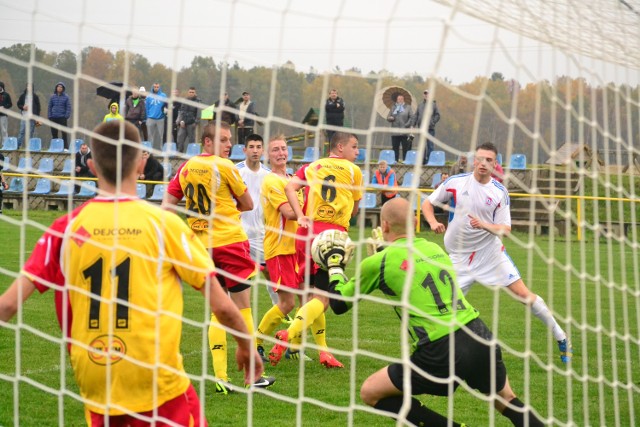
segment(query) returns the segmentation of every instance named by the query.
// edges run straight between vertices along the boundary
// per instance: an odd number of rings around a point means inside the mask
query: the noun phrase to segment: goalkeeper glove
[[[317,243],[317,256],[321,267],[329,272],[329,276],[336,274],[344,275],[344,268],[351,258],[353,253],[353,246],[347,232],[335,230],[330,230],[318,236],[319,240]]]
[[[385,246],[385,242],[383,238],[382,231],[381,227],[377,227],[372,230],[372,237],[367,240],[367,252],[369,256],[374,254],[383,250]]]

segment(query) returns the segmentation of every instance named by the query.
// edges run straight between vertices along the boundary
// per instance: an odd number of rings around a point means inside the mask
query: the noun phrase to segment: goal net
[[[432,232],[417,208],[446,176],[471,171],[475,147],[488,140],[497,146],[503,185],[509,190],[512,234],[502,240],[529,290],[542,297],[573,345],[573,361],[562,364],[555,335],[510,293],[476,284],[467,295],[501,347],[511,386],[522,402],[551,426],[637,425],[640,418],[640,255],[638,222],[640,183],[640,4],[637,0],[533,1],[389,1],[263,4],[245,1],[191,2],[150,6],[173,11],[154,22],[141,4],[122,2],[122,22],[114,27],[90,17],[96,5],[78,0],[79,15],[66,17],[37,3],[14,6],[17,22],[34,29],[0,47],[0,79],[14,106],[0,110],[8,119],[8,137],[2,141],[3,173],[7,183],[0,218],[0,292],[8,289],[31,254],[35,243],[55,218],[70,212],[98,193],[94,178],[76,169],[76,154],[115,101],[124,117],[130,93],[140,93],[152,102],[154,82],[166,95],[166,124],[154,144],[150,118],[131,119],[138,124],[146,119],[145,148],[163,166],[158,178],[138,180],[138,196],[159,205],[169,182],[184,161],[199,153],[203,124],[232,117],[233,162],[245,160],[240,144],[248,128],[268,141],[273,135],[285,134],[290,151],[289,173],[329,152],[328,134],[345,129],[358,137],[360,150],[356,163],[364,174],[363,199],[348,231],[357,248],[346,276],[358,276],[371,228],[380,224],[381,193],[389,190],[410,201],[418,220],[415,230],[407,217],[410,247],[417,236],[443,245],[443,237]],[[327,371],[319,362],[319,348],[311,333],[303,337],[307,360],[284,359],[277,367],[265,362],[265,373],[277,379],[270,389],[238,389],[230,396],[217,395],[207,334],[209,309],[200,295],[186,287],[182,346],[185,369],[200,398],[203,412],[211,424],[325,426],[393,425],[393,421],[363,403],[359,389],[369,376],[392,362],[409,366],[408,299],[395,306],[380,292],[360,296],[350,313],[338,316],[327,310],[325,328],[328,350],[346,367]],[[0,323],[0,425],[81,425],[84,400],[76,385],[65,340],[55,318],[53,291],[31,297],[10,323]],[[416,396],[426,406],[461,424],[500,426],[510,424],[493,406],[494,394],[486,396],[463,384],[452,397]],[[251,304],[255,327],[272,305],[266,275],[252,281]],[[60,49],[39,37],[38,26],[58,21],[76,36]],[[51,116],[50,99],[60,81],[72,104],[66,126]],[[342,125],[332,124],[326,105],[334,88],[345,106]],[[395,188],[371,184],[382,158],[395,172]],[[180,105],[194,108],[198,119],[192,134],[181,129]],[[229,335],[229,373],[232,384],[242,385],[242,374],[235,372],[235,344]],[[402,94],[409,114],[405,125],[390,122]],[[255,105],[253,113],[244,106],[243,91]],[[264,337],[267,352],[276,342],[273,334]],[[111,36],[112,42],[96,42],[95,34]],[[150,26],[156,31],[151,38],[139,31]],[[253,127],[240,125],[238,119],[255,120]],[[310,295],[307,282],[299,294]],[[242,42],[251,33],[252,45]],[[436,215],[446,224],[447,214]],[[10,7],[0,6],[3,17]],[[19,110],[25,101],[32,108]]]

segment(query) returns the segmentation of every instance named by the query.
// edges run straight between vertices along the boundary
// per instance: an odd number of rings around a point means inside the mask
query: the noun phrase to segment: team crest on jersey
[[[405,271],[407,270],[409,265],[408,264],[407,260],[406,259],[401,263],[400,268],[401,270]]]
[[[488,197],[486,200],[486,205],[490,205],[489,206],[493,204],[493,201],[491,197]]]
[[[82,247],[83,244],[91,238],[91,234],[83,227],[82,226],[72,235],[71,239],[79,246],[77,247]]]
[[[108,335],[103,335],[96,338],[89,344],[88,355],[89,359],[96,364],[104,366],[108,363],[114,364],[120,361],[126,353],[126,345],[122,339],[114,335],[110,339]]]
[[[319,206],[317,209],[317,214],[320,218],[327,219],[333,218],[335,215],[335,209],[331,206],[327,204],[326,204]]]

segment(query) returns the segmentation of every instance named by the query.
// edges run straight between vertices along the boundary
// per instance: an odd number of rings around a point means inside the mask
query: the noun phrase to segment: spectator
[[[144,113],[145,118],[142,122],[140,128],[142,134],[143,140],[144,141],[148,141],[148,131],[146,121],[146,98],[147,94],[146,89],[143,85],[139,88],[139,92],[141,100],[145,102]]]
[[[139,180],[154,181],[163,181],[164,175],[164,169],[160,162],[148,151],[144,150],[142,154],[142,162],[138,170],[139,171],[138,178]],[[154,186],[156,184],[146,184],[146,197],[148,198],[152,195]]]
[[[335,89],[331,89],[325,104],[325,109],[326,123],[329,125],[342,127],[344,124],[344,116],[345,104],[343,99],[338,96],[338,91]],[[332,136],[337,131],[333,130],[327,130],[326,135],[327,141],[331,141]]]
[[[228,123],[230,125],[234,125],[237,121],[237,115],[233,111],[229,110],[224,110],[220,112],[221,116],[221,121]],[[224,106],[228,109],[233,109],[237,108],[235,104],[229,99],[229,95],[225,91],[224,96]],[[214,104],[214,114],[212,119],[215,120],[220,103],[220,100],[217,100]]]
[[[411,127],[422,127],[422,121],[426,119],[427,111],[427,106],[429,91],[424,89],[423,94],[423,101],[418,106],[412,122]],[[431,137],[435,137],[435,128],[436,124],[440,119],[440,114],[435,99],[432,102],[432,111],[429,119],[428,132]],[[430,154],[434,149],[434,143],[432,138],[427,138],[425,154],[423,161],[423,165],[427,165]]]
[[[375,184],[387,187],[392,187],[396,188],[397,184],[396,173],[388,164],[385,160],[380,160],[377,168],[372,179],[372,184]],[[381,193],[381,202],[380,206],[384,205],[388,201],[396,197],[397,195],[397,191],[382,190]]]
[[[58,82],[55,87],[53,94],[49,100],[48,109],[48,119],[52,122],[60,126],[67,127],[67,122],[71,114],[71,101],[69,97],[66,93],[66,87],[63,82]],[[68,151],[69,146],[68,135],[66,131],[57,129],[59,127],[51,126],[51,133],[53,139],[58,138],[59,134],[61,133],[64,145],[64,149]]]
[[[152,142],[153,148],[159,151],[162,149],[163,136],[165,128],[165,121],[166,117],[165,110],[167,103],[166,101],[167,97],[165,93],[160,89],[160,84],[156,82],[153,85],[152,93],[147,98],[145,104],[146,108],[147,126],[149,134],[149,140]]]
[[[95,177],[89,168],[88,164],[88,160],[92,158],[91,152],[89,147],[87,143],[82,143],[79,150],[75,156],[75,177],[86,178],[91,178]],[[75,191],[76,193],[80,191],[80,185],[75,185]]]
[[[182,153],[186,152],[186,145],[195,142],[195,132],[198,122],[199,114],[197,106],[193,105],[193,103],[200,103],[202,102],[197,96],[195,87],[190,87],[188,91],[187,100],[190,103],[182,103],[179,110],[179,113],[176,119],[176,123],[178,127],[177,144],[177,150]]]
[[[405,103],[404,96],[400,94],[397,94],[395,103],[392,107],[389,115],[387,119],[391,124],[392,128],[401,130],[409,128],[412,122],[413,115],[411,110],[411,106]],[[408,137],[408,133],[394,133],[392,136],[392,148],[395,154],[395,158],[399,163],[403,163],[404,159],[406,158],[407,152],[411,150],[411,142]],[[400,146],[403,152],[402,157],[400,157]]]
[[[449,175],[451,176],[469,172],[471,171],[471,167],[468,162],[468,158],[466,154],[460,154],[456,163],[451,166]]]
[[[119,113],[119,107],[117,102],[112,102],[109,107],[109,113],[104,116],[103,122],[105,122],[113,120],[124,120],[124,118]]]
[[[496,161],[496,167],[495,165],[494,171],[491,175],[492,178],[501,183],[503,182],[504,176],[504,170],[502,166],[498,163]]]
[[[255,120],[252,118],[247,116],[248,114],[257,115],[255,108],[255,103],[251,100],[251,96],[249,92],[245,91],[242,95],[243,100],[237,109],[239,109],[237,125],[238,129],[238,144],[244,144],[247,136],[254,133],[254,128]]]
[[[39,116],[41,111],[41,106],[39,98],[36,94],[31,83],[27,83],[24,91],[18,99],[17,107],[21,111],[22,117],[18,139],[18,148],[21,148],[24,144],[25,136],[30,138],[35,136],[35,127],[40,124],[35,118],[28,119],[28,116],[31,111],[32,116]],[[27,120],[28,120],[30,129],[28,133],[26,131]]]
[[[140,91],[134,89],[131,96],[128,97],[125,102],[125,107],[124,116],[125,120],[133,124],[138,130],[143,140],[142,124],[146,121],[146,109],[145,100],[140,95]],[[144,90],[144,87],[139,88]]]
[[[176,100],[181,96],[179,89],[172,89],[172,96],[173,100],[171,106],[171,112],[172,112],[170,120],[171,120],[171,142],[178,142],[178,132],[179,128],[178,119],[180,110],[183,104]],[[166,142],[167,140],[169,128],[169,120],[167,120],[165,127],[164,141]]]
[[[8,130],[7,132],[8,124],[8,118],[5,111],[9,109],[13,106],[11,97],[9,93],[5,91],[5,87],[4,82],[0,82],[0,140],[4,140],[4,138],[8,137]]]

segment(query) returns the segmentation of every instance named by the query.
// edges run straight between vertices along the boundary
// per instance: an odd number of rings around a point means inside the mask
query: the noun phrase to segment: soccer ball
[[[353,244],[346,232],[331,229],[333,230],[325,230],[318,234],[314,239],[311,246],[311,253],[314,261],[322,270],[327,270],[326,260],[332,255],[338,253],[342,255],[342,264],[346,265],[350,259],[353,251]]]

